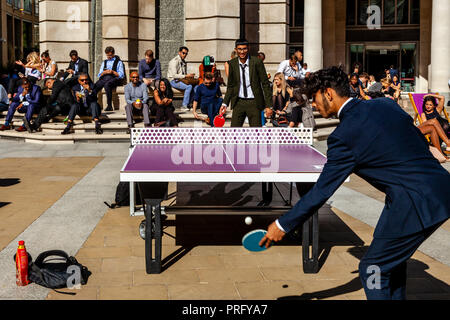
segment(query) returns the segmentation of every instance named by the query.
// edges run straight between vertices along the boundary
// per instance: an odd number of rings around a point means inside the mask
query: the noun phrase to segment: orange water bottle
[[[17,286],[26,286],[29,284],[28,277],[28,254],[27,254],[24,241],[19,241],[19,245],[17,250],[16,259],[16,282]]]

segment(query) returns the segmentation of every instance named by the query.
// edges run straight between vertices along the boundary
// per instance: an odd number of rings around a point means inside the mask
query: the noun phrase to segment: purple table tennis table
[[[143,204],[145,218],[146,264],[147,273],[160,273],[162,269],[161,263],[162,223],[161,212],[171,213],[170,209],[181,209],[176,207],[164,208],[160,204],[167,196],[169,182],[225,182],[232,183],[249,182],[262,183],[262,198],[266,206],[246,209],[260,212],[276,209],[282,214],[292,207],[292,187],[294,182],[300,195],[304,195],[318,179],[327,160],[325,156],[312,147],[313,138],[311,129],[299,128],[294,129],[280,128],[181,128],[152,129],[132,129],[130,154],[120,173],[120,181],[130,183],[130,215],[139,215],[135,208],[135,183],[139,189]],[[318,212],[304,224],[302,233],[303,261],[303,269],[305,273],[318,273]],[[285,202],[285,206],[276,208],[267,206],[272,201],[273,184]],[[277,182],[290,183],[290,200],[286,200],[276,186]],[[215,208],[207,207],[209,213]],[[217,210],[226,209],[217,207]]]

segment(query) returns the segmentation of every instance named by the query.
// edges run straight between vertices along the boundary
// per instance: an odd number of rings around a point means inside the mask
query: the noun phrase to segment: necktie
[[[245,64],[243,64],[242,66],[241,64],[242,72],[243,85],[244,97],[246,98],[248,97],[247,86],[246,78],[245,74],[245,70],[247,65]]]

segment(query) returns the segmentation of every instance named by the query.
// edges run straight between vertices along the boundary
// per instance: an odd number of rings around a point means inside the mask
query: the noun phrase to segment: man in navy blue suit
[[[323,117],[328,118],[334,115],[339,116],[340,124],[328,139],[328,160],[319,179],[313,188],[287,213],[270,225],[266,237],[262,239],[261,245],[269,246],[272,241],[279,241],[288,233],[304,222],[328,200],[350,174],[355,173],[375,187],[386,194],[386,204],[374,232],[374,240],[359,265],[360,277],[368,299],[380,299],[385,300],[406,298],[406,262],[423,242],[443,223],[450,217],[450,199],[449,195],[450,175],[430,153],[427,141],[418,129],[414,126],[412,118],[406,113],[392,100],[383,98],[366,101],[349,98],[348,76],[339,68],[332,67],[315,73],[304,83],[304,88]],[[378,282],[373,282],[374,271],[378,273]]]

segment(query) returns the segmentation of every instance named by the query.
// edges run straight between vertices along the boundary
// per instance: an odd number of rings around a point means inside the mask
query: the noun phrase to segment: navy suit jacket
[[[89,104],[93,102],[97,102],[97,93],[94,89],[94,84],[91,82],[89,82],[89,88],[92,90],[91,94],[87,95],[86,99],[86,103]],[[76,85],[72,87],[72,90],[75,101],[77,101],[76,96],[76,92],[81,92],[82,87],[81,86],[78,82]]]
[[[29,103],[37,106],[40,102],[42,92],[40,87],[36,85],[31,85],[31,92],[29,92],[30,96],[30,100],[27,100]],[[20,95],[21,95],[23,91],[23,87],[21,86],[20,86],[16,95],[13,97],[12,102],[20,103]]]
[[[413,119],[392,100],[384,98],[365,101],[353,99],[341,110],[340,123],[328,139],[328,160],[320,177],[314,187],[295,205],[293,209],[278,219],[281,226],[287,233],[306,220],[328,200],[350,174],[355,173],[376,188],[386,194],[385,206],[374,232],[374,238],[396,238],[413,234],[444,221],[450,217],[450,175],[431,154],[426,139],[413,123]]]

